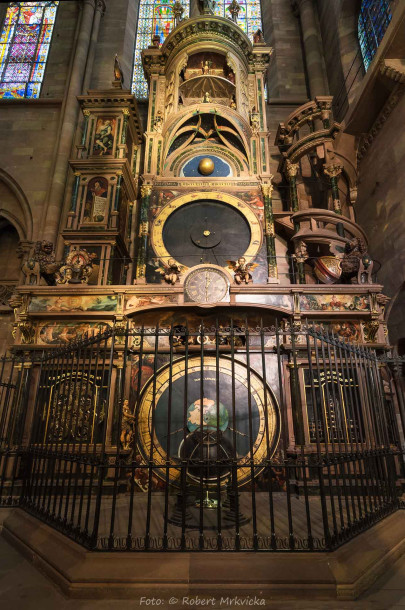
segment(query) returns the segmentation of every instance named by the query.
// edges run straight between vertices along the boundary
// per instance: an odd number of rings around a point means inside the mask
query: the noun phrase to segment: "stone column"
[[[145,275],[146,271],[146,258],[149,229],[149,224],[148,217],[150,198],[152,190],[152,185],[141,185],[141,204],[140,215],[139,238],[139,244],[137,262],[136,279],[137,283],[145,283],[146,279]]]
[[[318,95],[323,95],[327,94],[327,90],[322,59],[322,53],[319,42],[318,21],[314,6],[313,0],[292,0],[292,6],[295,13],[300,19],[301,23],[302,33],[310,91],[311,99]]]
[[[43,239],[55,242],[56,240],[62,211],[69,159],[76,127],[79,105],[76,97],[81,94],[84,74],[90,41],[93,20],[95,9],[95,0],[83,0],[83,10],[81,18],[80,29],[77,40],[75,53],[67,91],[63,118],[60,130],[59,140],[52,181],[47,200],[48,204],[44,221]]]
[[[84,77],[82,90],[84,94],[86,93],[89,88],[93,69],[95,55],[99,32],[101,17],[104,15],[106,8],[104,0],[96,0],[95,12],[92,31],[88,54],[87,58],[86,69]]]
[[[268,283],[279,283],[278,275],[277,260],[276,254],[274,221],[272,205],[272,196],[273,186],[271,182],[268,184],[262,184],[261,186],[264,199],[265,227],[268,273]]]

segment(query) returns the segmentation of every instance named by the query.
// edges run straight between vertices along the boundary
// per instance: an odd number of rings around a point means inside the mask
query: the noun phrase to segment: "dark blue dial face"
[[[231,167],[227,162],[216,156],[212,155],[200,155],[195,157],[194,157],[185,164],[181,171],[181,176],[188,177],[228,177],[232,175],[232,171]],[[214,164],[214,168],[212,173],[208,176],[205,176],[198,170],[199,164],[202,159],[208,159],[212,160]]]
[[[163,231],[163,239],[166,250],[180,263],[189,267],[204,263],[226,266],[228,260],[235,260],[248,249],[251,237],[250,229],[245,217],[232,207],[220,202],[202,200],[191,203],[176,210],[166,221]]]

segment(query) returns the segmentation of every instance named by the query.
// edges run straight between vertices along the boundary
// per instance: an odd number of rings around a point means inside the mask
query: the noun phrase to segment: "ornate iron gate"
[[[0,503],[19,505],[90,549],[147,551],[160,550],[284,550],[332,550],[400,506],[402,470],[402,435],[403,402],[385,361],[378,359],[374,351],[349,344],[311,328],[233,326],[226,326],[189,328],[185,326],[114,329],[40,356],[37,361],[3,360],[0,428],[2,440]]]

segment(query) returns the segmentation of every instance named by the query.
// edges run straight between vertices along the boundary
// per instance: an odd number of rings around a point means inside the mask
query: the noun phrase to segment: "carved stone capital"
[[[142,185],[140,191],[141,189],[141,194],[142,198],[148,197],[151,195],[152,191],[152,185]]]
[[[338,164],[332,164],[330,165],[324,165],[324,173],[331,178],[337,178],[341,173],[343,169],[343,166]]]
[[[298,164],[291,163],[291,162],[288,158],[286,161],[285,168],[288,178],[290,179],[296,176],[298,172],[299,166]]]

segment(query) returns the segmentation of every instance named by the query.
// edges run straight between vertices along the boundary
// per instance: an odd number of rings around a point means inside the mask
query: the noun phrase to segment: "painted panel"
[[[90,295],[88,296],[34,296],[30,302],[29,309],[29,313],[42,313],[81,312],[85,311],[92,312],[96,312],[101,311],[105,312],[109,311],[113,312],[117,310],[117,295]]]

